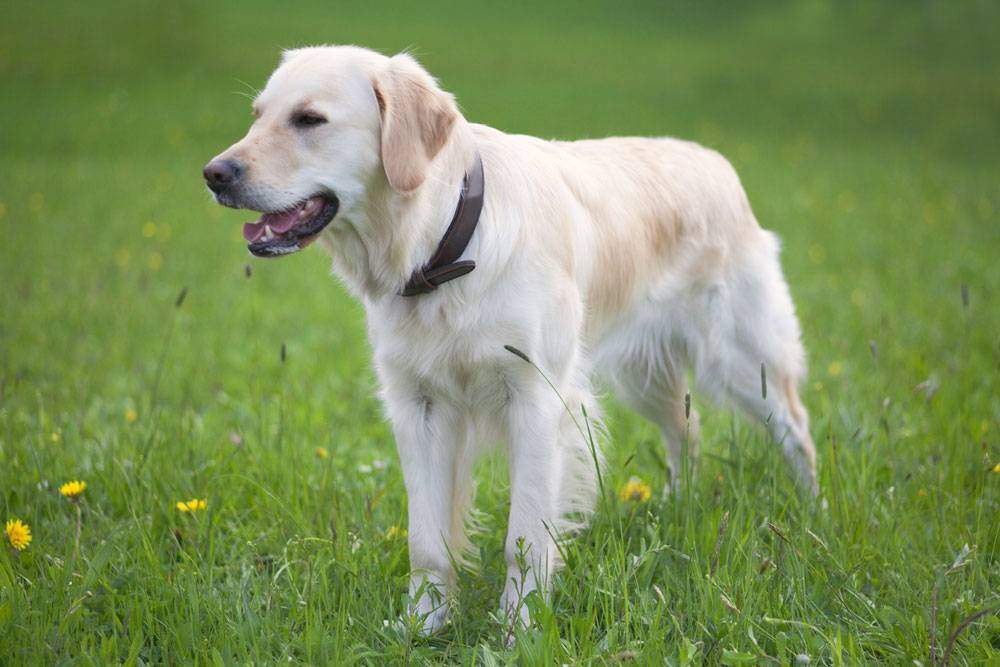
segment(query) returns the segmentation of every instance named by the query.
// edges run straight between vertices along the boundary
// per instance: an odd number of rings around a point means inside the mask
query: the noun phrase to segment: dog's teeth
[[[274,235],[269,225],[265,225],[265,232],[264,239],[265,241],[269,241],[273,239]]]

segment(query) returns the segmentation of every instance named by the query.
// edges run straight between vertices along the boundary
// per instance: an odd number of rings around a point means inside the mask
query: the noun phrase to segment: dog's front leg
[[[416,392],[396,387],[385,392],[386,403],[393,426],[408,498],[411,613],[422,619],[422,631],[426,634],[440,629],[446,621],[448,589],[454,577],[452,556],[449,552],[455,482],[454,473],[456,456],[465,435],[465,424],[457,410],[444,402],[433,400]]]
[[[526,625],[529,620],[525,597],[535,591],[546,595],[557,554],[552,537],[558,515],[558,502],[560,466],[558,440],[561,411],[559,399],[550,389],[539,382],[532,382],[529,386],[513,391],[508,408],[509,458],[511,501],[505,551],[507,570],[506,586],[501,599],[501,611],[511,624],[518,622]]]

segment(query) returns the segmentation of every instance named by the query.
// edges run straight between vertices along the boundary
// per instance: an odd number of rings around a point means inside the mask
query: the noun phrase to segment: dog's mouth
[[[248,250],[254,255],[260,257],[278,257],[294,253],[306,247],[316,239],[319,234],[334,218],[339,208],[339,200],[335,197],[317,195],[302,201],[284,211],[264,213],[257,221],[243,224],[243,235],[248,243]]]

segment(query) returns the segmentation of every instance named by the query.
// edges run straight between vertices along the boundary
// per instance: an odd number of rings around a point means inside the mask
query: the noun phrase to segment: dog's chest
[[[390,365],[394,372],[403,374],[423,392],[433,396],[442,396],[472,406],[495,405],[506,400],[507,392],[504,369],[512,357],[504,350],[501,331],[507,329],[481,311],[475,316],[444,309],[412,308],[406,311],[369,312],[369,331],[377,363]]]

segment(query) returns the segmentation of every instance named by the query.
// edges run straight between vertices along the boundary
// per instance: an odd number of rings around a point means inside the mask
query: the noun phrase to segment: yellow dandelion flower
[[[75,500],[83,493],[87,486],[86,482],[77,480],[73,480],[60,486],[59,491],[61,495]]]
[[[121,268],[125,268],[129,264],[131,255],[129,249],[125,247],[122,247],[115,251],[114,256],[115,263]]]
[[[829,364],[828,371],[829,375],[835,377],[839,376],[843,370],[843,364],[839,361],[834,361]]]
[[[998,463],[992,468],[992,472],[1000,474],[1000,463]]]
[[[128,423],[134,423],[138,418],[138,414],[136,410],[130,408],[130,409],[126,410],[125,414],[125,418]]]
[[[329,453],[327,449],[323,447],[315,447],[315,455],[320,459],[326,459],[329,457]]]
[[[28,525],[17,519],[9,519],[5,525],[5,530],[7,538],[14,549],[20,551],[24,550],[30,543],[32,539],[30,528]]]
[[[51,433],[50,439],[53,444],[57,444],[61,442],[62,438],[61,432],[57,430]]]
[[[927,491],[923,488],[922,488],[917,491],[917,496],[920,497],[926,497],[927,493]]]
[[[408,534],[406,529],[396,525],[392,525],[386,532],[385,535],[386,539],[391,540],[399,538],[406,538]]]
[[[146,238],[151,238],[155,236],[157,232],[157,227],[155,223],[151,221],[145,223],[142,229],[142,235]]]
[[[176,508],[183,513],[193,513],[206,508],[207,502],[205,499],[192,499],[188,501],[178,501],[176,504]]]
[[[619,495],[622,501],[641,502],[648,501],[652,495],[650,487],[637,477],[632,477],[619,491]]]
[[[149,254],[147,264],[148,268],[152,271],[158,271],[162,267],[163,263],[163,256],[158,252],[153,252]]]

